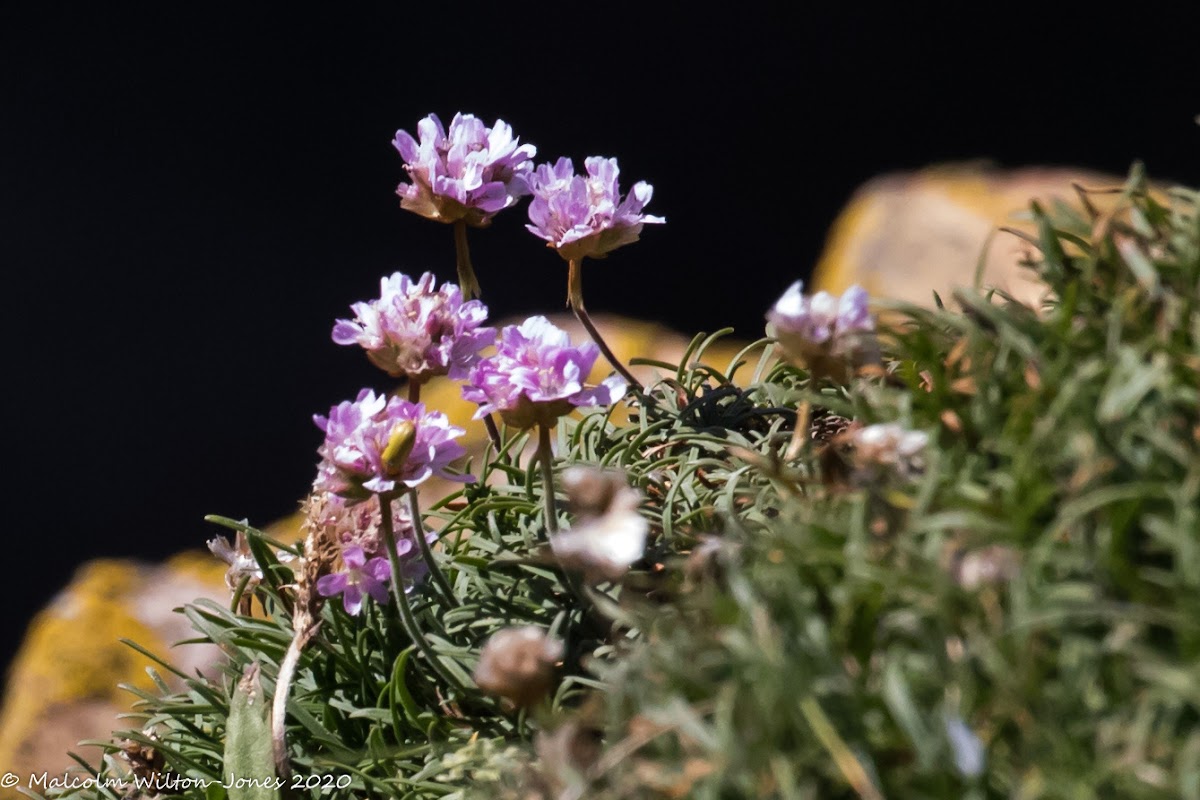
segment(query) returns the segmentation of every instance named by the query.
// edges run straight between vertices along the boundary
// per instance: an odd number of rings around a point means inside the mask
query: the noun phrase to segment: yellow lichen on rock
[[[153,662],[118,641],[123,637],[135,640],[154,651],[163,652],[186,631],[186,620],[169,612],[176,606],[206,594],[213,595],[213,584],[181,568],[179,562],[154,567],[124,560],[98,560],[80,567],[69,587],[35,617],[11,669],[3,710],[0,714],[0,763],[23,780],[44,770],[58,775],[73,763],[66,755],[83,736],[99,734],[119,724],[116,715],[128,709],[133,697],[117,685],[121,682],[149,691],[154,685],[145,669]]]
[[[1090,171],[1064,168],[1036,168],[997,170],[975,165],[952,165],[875,178],[859,189],[833,225],[812,280],[815,287],[837,293],[858,282],[873,295],[929,306],[935,290],[945,298],[953,288],[971,286],[982,258],[982,284],[1004,289],[1025,302],[1036,302],[1042,289],[1022,264],[1031,247],[1016,236],[997,231],[1002,226],[1034,232],[1026,214],[1032,199],[1048,206],[1056,200],[1079,206],[1074,184],[1096,189],[1120,184],[1119,178]],[[1107,201],[1104,196],[1095,196],[1095,202],[1102,207]]]

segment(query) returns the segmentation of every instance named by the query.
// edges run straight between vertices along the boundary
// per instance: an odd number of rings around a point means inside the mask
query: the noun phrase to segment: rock
[[[858,282],[873,296],[886,297],[932,307],[932,292],[937,290],[945,301],[953,288],[971,286],[982,257],[982,283],[1010,292],[1025,302],[1037,302],[1042,288],[1020,264],[1031,247],[1015,235],[998,231],[1003,225],[1033,232],[1033,226],[1025,214],[1034,198],[1049,208],[1056,199],[1078,207],[1074,183],[1089,188],[1120,186],[1122,182],[1118,177],[1078,169],[1033,167],[1006,171],[969,164],[934,167],[912,173],[897,173],[873,179],[858,190],[836,220],[814,274],[814,286],[838,293]],[[1108,198],[1102,195],[1091,198],[1103,208]]]
[[[31,773],[59,775],[73,763],[66,755],[83,738],[103,737],[120,724],[116,715],[128,710],[134,698],[117,684],[126,683],[148,691],[155,687],[146,670],[153,662],[117,640],[127,637],[175,661],[185,672],[210,665],[216,656],[215,647],[194,645],[169,651],[169,645],[190,635],[186,620],[171,609],[200,597],[224,598],[223,565],[198,553],[185,553],[156,566],[127,560],[96,560],[79,567],[70,585],[36,616],[11,667],[0,725],[0,765],[19,776],[23,786]],[[9,788],[5,797],[18,795]]]

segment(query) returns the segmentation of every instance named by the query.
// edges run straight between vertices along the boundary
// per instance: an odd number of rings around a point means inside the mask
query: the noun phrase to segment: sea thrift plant
[[[466,227],[487,227],[498,212],[511,206],[528,191],[527,181],[537,149],[530,144],[520,144],[509,125],[499,119],[490,129],[473,115],[457,113],[447,130],[433,113],[418,123],[416,139],[405,130],[398,130],[392,143],[403,159],[410,181],[399,184],[397,191],[401,198],[401,207],[427,218],[454,225],[458,275],[463,294],[469,298],[479,296],[480,289],[469,255]]]
[[[444,413],[426,410],[423,404],[415,404],[399,398],[390,399],[364,388],[353,402],[345,401],[331,408],[329,416],[314,416],[314,422],[327,435],[318,452],[322,457],[314,489],[349,496],[363,496],[365,492],[390,492],[399,486],[413,488],[434,475],[448,480],[466,482],[473,480],[472,476],[452,473],[446,468],[466,452],[456,440],[466,431],[450,424]]]
[[[416,138],[403,129],[396,131],[393,145],[402,158],[410,180],[399,184],[397,191],[403,208],[435,221],[451,223],[461,220],[472,226],[486,226],[497,213],[511,206],[528,191],[525,179],[532,169],[536,146],[520,143],[507,123],[498,119],[491,128],[472,114],[456,113],[447,129],[435,113],[418,122]]]
[[[487,318],[487,308],[478,300],[464,301],[460,287],[447,283],[438,288],[433,273],[426,272],[416,281],[398,272],[381,280],[379,299],[353,304],[354,320],[337,320],[332,333],[333,340],[340,345],[357,345],[363,348],[372,362],[392,376],[407,378],[415,388],[435,376],[448,375],[453,379],[463,379],[477,360],[479,352],[494,341],[495,329],[482,326]]]
[[[574,347],[567,334],[542,316],[533,316],[518,325],[505,326],[502,330],[495,354],[481,360],[473,369],[463,390],[464,398],[479,405],[475,418],[495,412],[510,426],[525,429],[538,425],[553,427],[560,417],[578,408],[613,404],[623,396],[627,387],[623,378],[613,375],[592,388],[584,383],[601,351],[590,341]]]
[[[616,158],[590,157],[585,160],[585,174],[576,175],[570,158],[561,158],[553,164],[540,164],[528,181],[533,197],[529,209],[529,231],[547,242],[565,261],[579,261],[586,257],[602,258],[615,249],[638,240],[644,224],[664,224],[665,218],[642,213],[653,196],[653,187],[644,181],[636,182],[625,197],[621,196],[618,183],[619,169]]]
[[[1032,270],[1050,298],[1035,309],[997,292],[962,289],[939,308],[903,306],[872,322],[862,292],[806,297],[796,285],[771,312],[774,336],[744,343],[699,333],[674,364],[656,359],[654,379],[627,397],[620,377],[587,386],[598,345],[576,345],[542,316],[502,329],[495,351],[470,366],[463,395],[509,424],[499,438],[469,453],[478,482],[444,488],[461,433],[437,410],[367,390],[317,420],[326,436],[302,542],[284,547],[248,523],[212,518],[244,537],[216,548],[234,569],[229,602],[198,601],[182,611],[222,661],[201,673],[159,659],[134,711],[84,781],[53,793],[90,800],[147,795],[129,776],[189,779],[164,794],[195,800],[272,800],[228,779],[284,783],[294,795],[323,800],[564,800],[791,797],[842,800],[1045,797],[1199,800],[1200,635],[1190,610],[1200,607],[1200,460],[1200,326],[1200,191],[1153,189],[1137,171],[1122,192],[1083,193],[1078,210],[1030,208],[1037,235]]]
[[[654,187],[643,181],[636,182],[626,197],[621,196],[618,183],[619,169],[615,158],[591,157],[585,160],[586,175],[576,175],[571,159],[561,158],[553,165],[541,164],[529,180],[533,198],[530,204],[528,230],[546,241],[568,264],[568,304],[612,365],[636,388],[641,385],[616,357],[593,324],[584,305],[582,286],[582,264],[584,257],[602,258],[615,249],[638,240],[643,225],[665,223],[665,218],[643,214],[642,210],[652,197]]]

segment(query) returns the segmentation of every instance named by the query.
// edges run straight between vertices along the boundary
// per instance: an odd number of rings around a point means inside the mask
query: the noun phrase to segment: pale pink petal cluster
[[[766,316],[774,328],[775,335],[787,348],[801,350],[815,346],[825,346],[835,353],[853,348],[856,336],[874,331],[874,323],[868,309],[868,295],[861,286],[853,285],[840,298],[822,290],[811,296],[804,294],[802,281],[797,281],[789,287]]]
[[[377,395],[371,389],[363,389],[354,402],[346,401],[332,408],[328,417],[314,416],[314,422],[327,435],[318,452],[322,457],[314,489],[346,496],[362,496],[368,493],[392,492],[399,487],[413,488],[432,476],[458,481],[473,481],[473,476],[455,474],[448,471],[449,464],[464,455],[466,450],[455,440],[466,431],[451,424],[445,414],[426,410],[423,404]]]
[[[620,376],[611,376],[597,386],[589,387],[584,382],[601,351],[592,341],[573,347],[567,333],[540,316],[533,316],[519,324],[502,328],[496,354],[482,359],[471,372],[463,391],[464,398],[479,405],[475,419],[496,411],[507,424],[520,428],[528,428],[538,424],[553,427],[558,418],[577,407],[610,405],[624,395],[628,384]]]
[[[463,379],[477,360],[479,352],[494,342],[495,328],[482,327],[488,313],[486,306],[478,300],[464,300],[460,288],[454,283],[444,283],[438,289],[433,273],[426,272],[416,281],[398,272],[381,280],[380,297],[372,301],[355,303],[351,307],[355,314],[354,320],[338,320],[332,331],[332,339],[340,345],[358,345],[365,349],[371,361],[394,377],[405,377],[418,384],[438,375],[448,375],[453,379]]]
[[[519,197],[528,193],[525,177],[530,173],[537,148],[528,144],[521,145],[509,125],[502,120],[489,127],[473,115],[456,113],[447,130],[435,113],[418,122],[416,138],[404,130],[397,131],[393,143],[403,160],[410,181],[399,184],[397,191],[403,208],[433,220],[450,223],[462,220],[473,226],[487,225],[496,213],[514,204]]]
[[[387,602],[386,586],[392,581],[382,530],[379,497],[372,494],[359,503],[325,492],[320,492],[311,496],[306,505],[307,525],[323,539],[336,542],[341,556],[341,568],[318,579],[317,592],[325,597],[342,596],[346,612],[353,614],[359,613],[365,593],[381,603]],[[397,558],[406,593],[411,591],[429,572],[415,539],[415,528],[405,504],[390,503]],[[425,536],[430,543],[436,539],[436,534],[430,531]]]
[[[561,158],[554,164],[541,164],[528,181],[533,197],[529,207],[529,231],[543,239],[565,259],[600,258],[618,247],[637,241],[644,224],[664,224],[664,218],[641,213],[652,197],[654,187],[643,181],[636,182],[625,197],[621,196],[618,182],[619,168],[615,158],[591,157],[585,160],[586,175],[576,175],[571,159]]]

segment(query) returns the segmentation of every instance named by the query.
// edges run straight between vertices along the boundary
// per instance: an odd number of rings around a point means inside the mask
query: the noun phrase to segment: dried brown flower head
[[[542,628],[535,626],[523,626],[503,629],[495,633],[484,645],[474,675],[475,682],[484,692],[509,699],[519,707],[531,706],[543,698],[552,683],[556,664],[563,657],[564,647],[561,641],[548,635]]]

